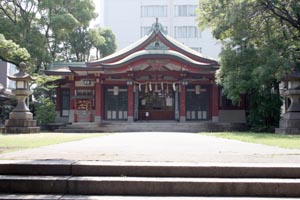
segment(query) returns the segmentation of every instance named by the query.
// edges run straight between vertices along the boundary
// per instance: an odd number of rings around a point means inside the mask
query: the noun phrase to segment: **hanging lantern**
[[[195,88],[195,92],[196,94],[200,94],[201,93],[201,89],[200,85],[196,85]]]
[[[201,92],[205,92],[206,90],[207,89],[203,89],[202,90],[201,85],[196,85],[195,88],[195,92],[198,96]]]
[[[119,87],[118,86],[114,86],[113,89],[113,93],[114,95],[118,95],[119,93]]]
[[[176,83],[173,83],[172,88],[173,86],[173,91],[176,91]]]

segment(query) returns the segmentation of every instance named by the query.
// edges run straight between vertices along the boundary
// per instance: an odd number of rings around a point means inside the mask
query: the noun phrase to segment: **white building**
[[[6,62],[0,59],[0,84],[2,84],[4,88],[11,90],[11,89],[15,89],[15,81],[10,80],[6,77],[9,76],[10,76],[18,72],[17,67],[13,64]]]
[[[222,46],[213,38],[211,33],[209,30],[201,31],[197,28],[196,16],[195,11],[198,5],[198,0],[120,0],[101,0],[100,11],[100,26],[111,28],[117,39],[118,50],[123,48],[136,41],[140,38],[148,33],[152,25],[158,17],[160,23],[162,24],[167,34],[193,49],[198,51],[209,57],[217,58]]]

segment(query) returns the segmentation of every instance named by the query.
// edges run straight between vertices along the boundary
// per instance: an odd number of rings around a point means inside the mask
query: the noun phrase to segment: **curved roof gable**
[[[123,61],[127,61],[131,59],[133,54],[140,54],[139,52],[143,52],[142,54],[145,54],[145,52],[151,52],[156,51],[158,56],[160,51],[164,56],[166,51],[178,52],[175,54],[182,58],[182,57],[186,58],[184,60],[189,62],[193,64],[197,63],[200,66],[209,66],[218,67],[219,65],[215,59],[209,58],[198,52],[184,45],[178,41],[171,37],[165,34],[161,24],[156,21],[152,26],[152,28],[148,35],[145,36],[136,42],[121,50],[108,56],[96,61],[86,63],[87,67],[115,66],[117,67]]]

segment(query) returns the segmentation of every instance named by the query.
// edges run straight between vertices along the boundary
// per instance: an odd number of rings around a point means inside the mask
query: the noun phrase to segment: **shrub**
[[[2,122],[3,124],[5,120],[9,118],[9,114],[15,107],[17,103],[15,99],[9,99],[11,100],[0,101],[0,125]]]
[[[56,114],[55,105],[50,99],[51,98],[44,98],[40,97],[38,102],[36,106],[35,115],[36,120],[37,120],[40,125],[47,125],[47,124],[55,121]]]

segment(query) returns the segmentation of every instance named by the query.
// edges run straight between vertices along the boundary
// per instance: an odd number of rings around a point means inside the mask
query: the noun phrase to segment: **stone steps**
[[[217,164],[163,163],[109,162],[87,161],[74,162],[72,161],[0,161],[0,199],[21,199],[28,195],[32,199],[83,199],[91,196],[95,199],[103,199],[106,194],[111,198],[119,196],[139,198],[141,196],[146,199],[151,197],[155,197],[159,199],[165,197],[169,198],[178,196],[188,198],[189,196],[202,197],[210,196],[211,198],[220,197],[251,197],[255,198],[272,197],[288,197],[293,198],[300,197],[300,165],[251,164]]]
[[[89,124],[85,125],[86,124],[74,124],[66,126],[56,130],[58,132],[85,132],[83,131],[90,132],[149,132],[153,131],[164,132],[193,132],[191,133],[200,132],[211,132],[226,131],[241,130],[245,130],[245,126],[242,124],[220,123],[206,122],[189,122],[185,123],[173,122],[154,122],[148,121],[150,122],[138,122],[134,123],[118,122],[104,122],[98,126]]]
[[[201,197],[177,197],[163,196],[165,197],[157,196],[150,196],[152,197],[146,196],[109,196],[81,195],[49,195],[29,194],[0,194],[0,199],[7,200],[33,199],[34,200],[88,200],[141,200],[234,200],[278,200],[279,198],[273,198],[267,197],[269,198],[251,197],[233,197],[235,198],[229,197],[207,197],[209,196]],[[279,199],[282,200],[286,200],[297,199],[295,198],[281,198]]]
[[[73,177],[65,176],[27,176],[5,175],[0,177],[0,191],[3,193],[25,193],[48,194],[64,194],[87,195],[121,195],[160,196],[250,196],[273,197],[300,197],[300,179],[275,179],[231,178],[178,178],[174,177],[170,178],[154,177],[100,177],[96,176],[92,177],[88,176]]]
[[[51,176],[115,176],[138,177],[175,177],[216,178],[296,178],[300,179],[300,165],[268,164],[264,163],[260,164],[256,163],[240,163],[236,164],[232,163],[202,163],[198,164],[190,163],[166,163],[157,162],[153,163],[137,162],[112,162],[90,161],[28,161],[0,160],[0,175],[10,175]]]

